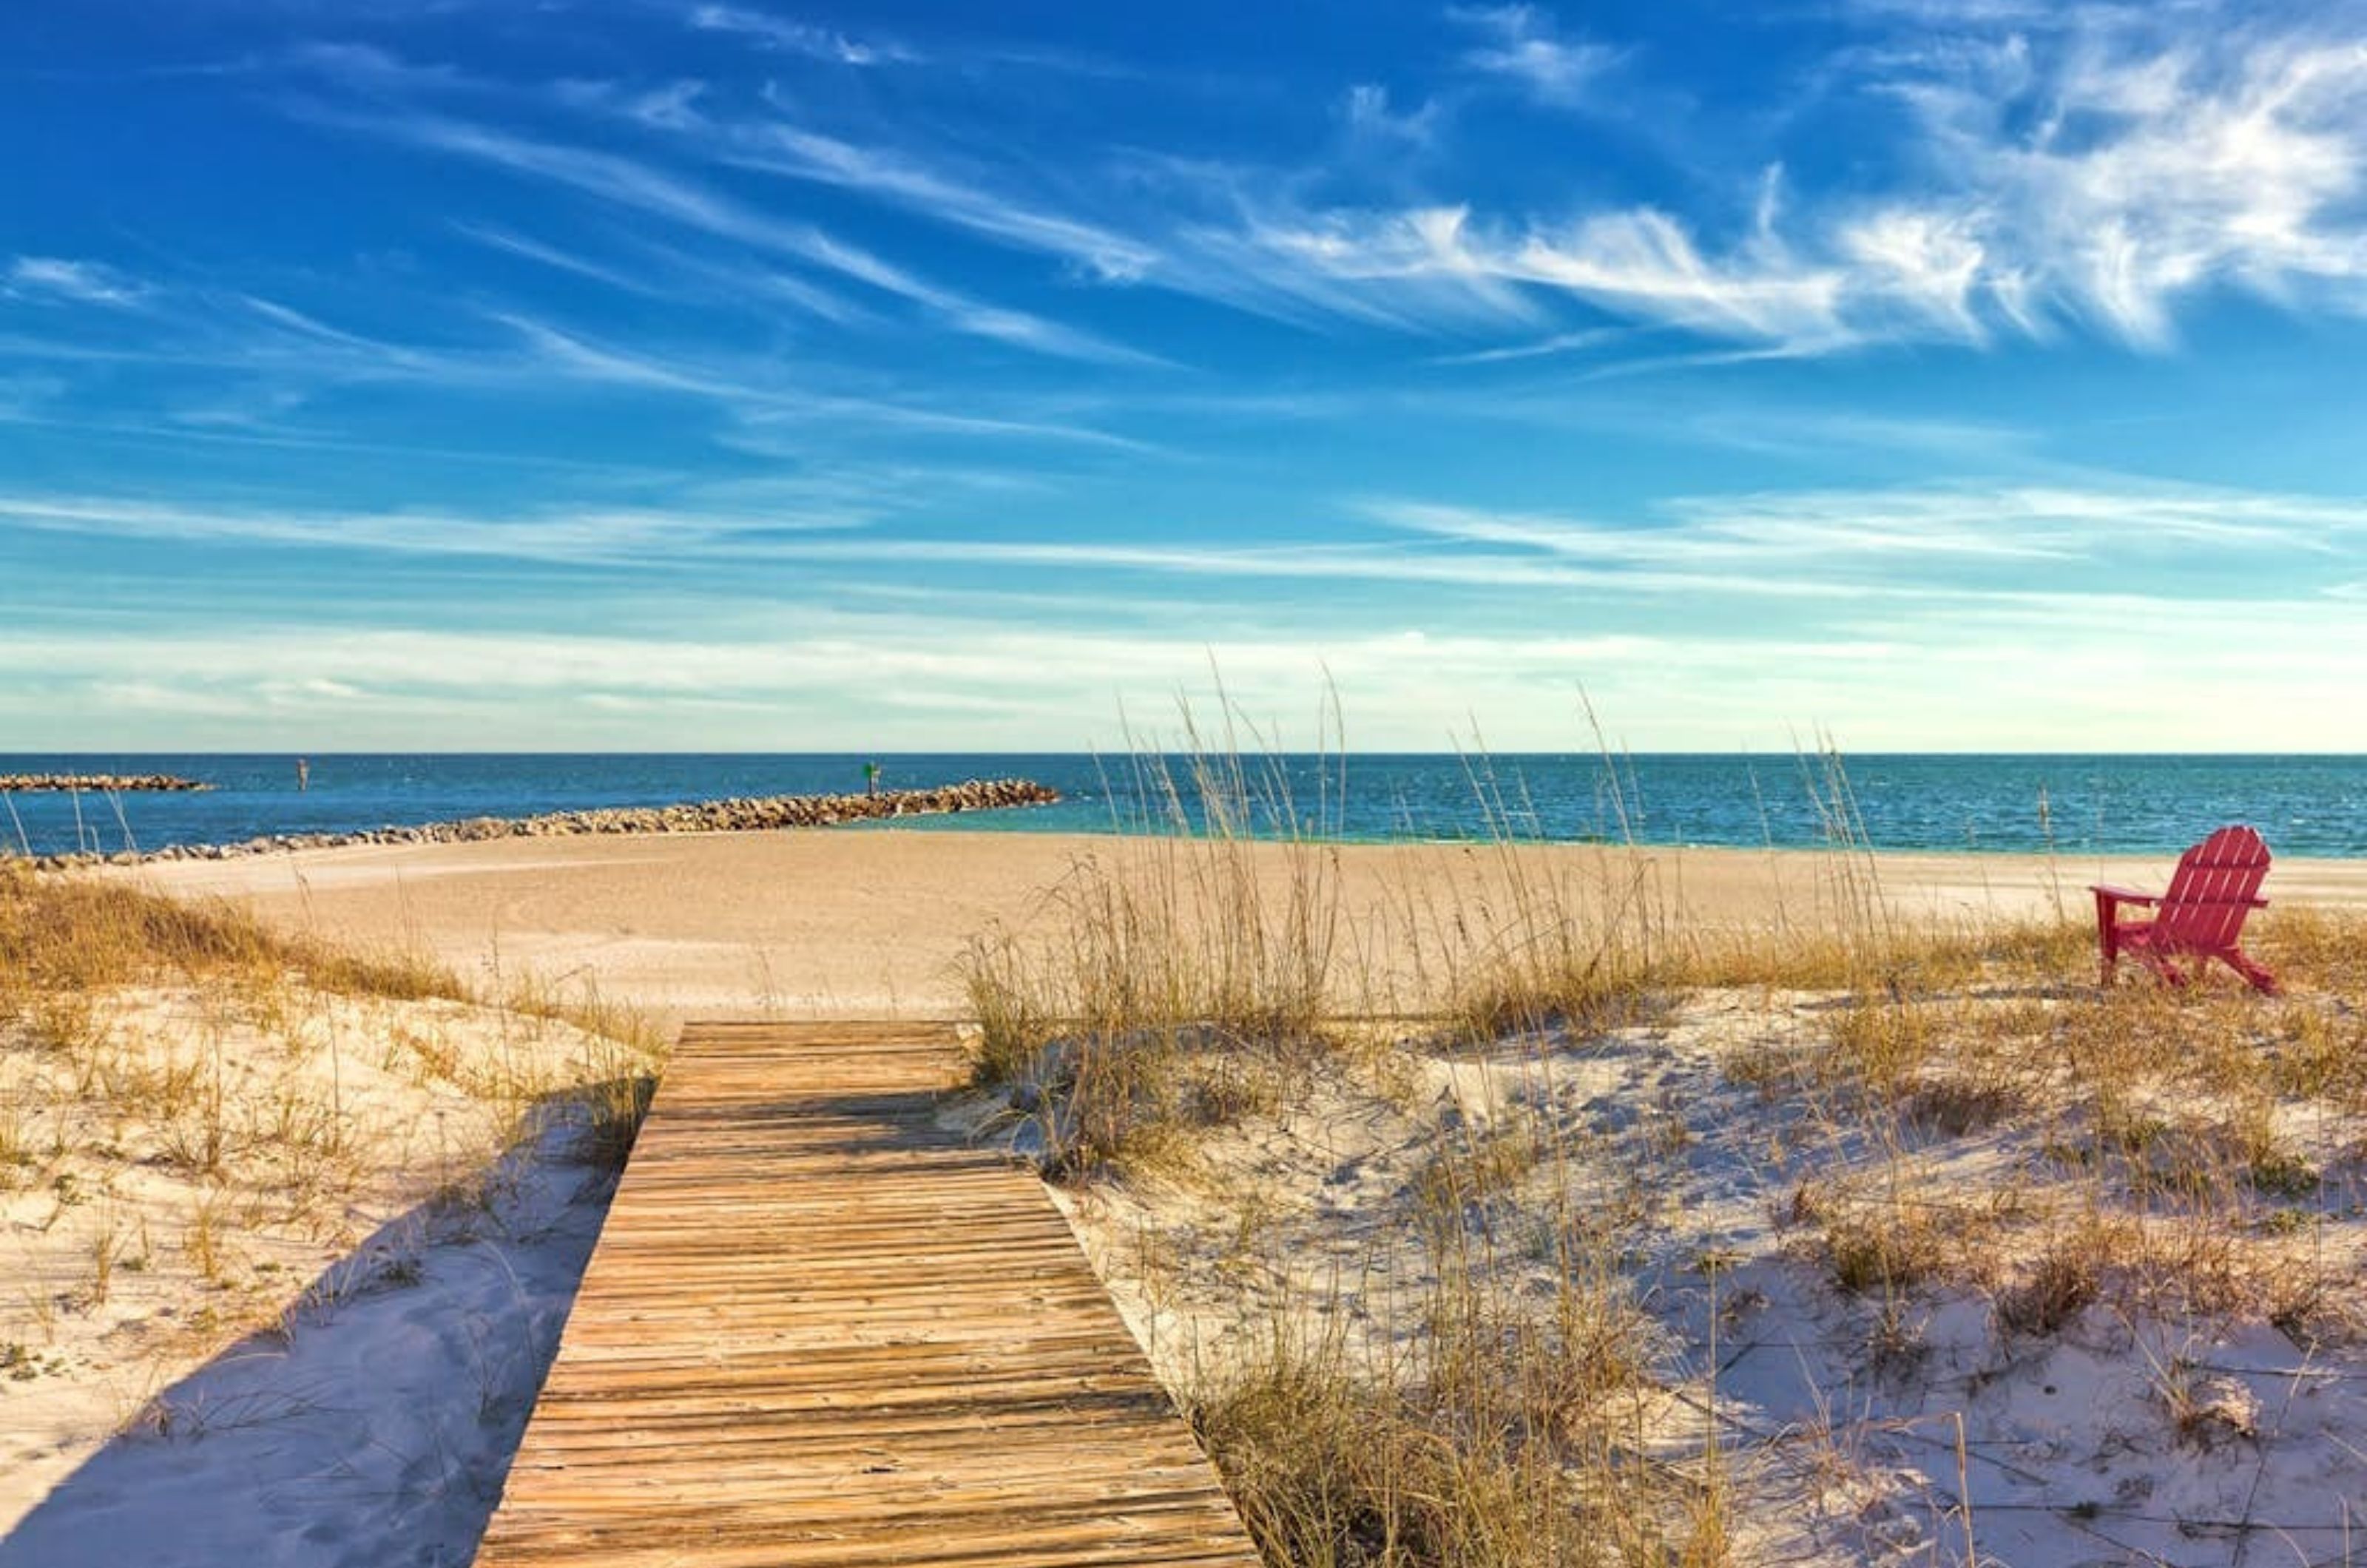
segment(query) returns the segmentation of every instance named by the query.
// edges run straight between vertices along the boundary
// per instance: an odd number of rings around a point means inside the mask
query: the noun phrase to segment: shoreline
[[[1243,833],[1240,841],[1276,846],[1301,845],[1317,848],[1495,851],[1501,848],[1559,852],[1621,851],[1639,853],[1765,855],[1976,863],[1986,861],[2070,863],[2145,862],[2157,857],[2172,863],[2203,834],[2177,844],[2150,849],[2086,848],[1969,848],[1959,845],[1910,847],[1811,842],[1731,843],[1715,840],[1636,838],[1386,834],[1309,835],[1299,838]],[[934,827],[926,822],[854,821],[844,825],[853,831],[907,830],[1043,837],[1091,840],[1206,841],[1207,835],[1159,829],[1017,826],[992,829]],[[2276,865],[2367,866],[2367,851],[2357,854],[2276,854]]]
[[[787,830],[357,846],[221,861],[183,860],[99,871],[186,897],[231,897],[284,930],[365,948],[420,952],[470,977],[591,988],[672,1024],[691,1017],[953,1017],[967,1005],[957,966],[971,940],[991,930],[1048,930],[1080,865],[1107,866],[1180,847],[1184,840],[1084,834],[881,827],[859,831]],[[1609,877],[1641,886],[1672,926],[1721,932],[1805,929],[1843,916],[1869,877],[1894,918],[1962,924],[2090,916],[2089,882],[2163,886],[2176,855],[2078,857],[1551,845],[1403,844],[1299,846],[1263,841],[1240,846],[1261,886],[1286,897],[1295,858],[1320,856],[1335,877],[1342,943],[1365,971],[1386,982],[1402,959],[1390,933],[1478,898],[1508,853],[1527,874],[1592,885]],[[2278,860],[2264,889],[2272,908],[2367,908],[2367,861]]]
[[[131,773],[166,770],[213,784],[206,794],[124,797],[128,818],[71,819],[64,796],[28,795],[18,800],[28,833],[0,831],[0,840],[27,854],[163,851],[206,856],[211,846],[257,843],[275,849],[479,818],[664,808],[676,803],[860,792],[864,760],[855,754],[364,754],[314,757],[308,794],[281,756],[69,758],[29,754],[0,760],[0,773]],[[1241,760],[1249,798],[1234,819],[1260,830],[1311,828],[1345,844],[1482,843],[1503,832],[1547,842],[1693,848],[1830,852],[1840,814],[1821,797],[1834,784],[1738,754],[1649,754],[1617,763],[1554,754],[1470,759],[1442,753],[1353,754],[1335,767],[1310,755]],[[1854,759],[1848,784],[1850,837],[1884,853],[2056,856],[2075,864],[2090,856],[2177,853],[2223,821],[2255,825],[2278,854],[2367,859],[2367,821],[2339,807],[2367,779],[2359,759],[2198,756],[2081,760],[1868,754]],[[956,780],[1025,776],[1061,792],[1062,804],[985,822],[998,830],[1127,835],[1168,830],[1172,806],[1200,814],[1191,765],[1180,759],[1120,759],[1074,753],[882,755],[880,788],[922,788]]]

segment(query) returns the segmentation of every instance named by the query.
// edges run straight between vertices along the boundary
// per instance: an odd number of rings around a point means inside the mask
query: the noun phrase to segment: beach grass
[[[114,1431],[190,1435],[195,1414],[159,1403],[181,1375],[245,1335],[278,1344],[352,1294],[416,1284],[422,1249],[439,1239],[505,1235],[526,1161],[568,1156],[594,1168],[620,1168],[663,1057],[651,1027],[631,1010],[583,992],[516,987],[486,999],[435,961],[412,953],[359,953],[276,932],[232,906],[182,903],[121,882],[0,864],[0,1213],[10,1237],[0,1328],[10,1380],[42,1393],[41,1421],[17,1433],[9,1451],[35,1470],[83,1451]],[[516,1337],[487,1325],[487,1343]],[[12,1488],[0,1505],[27,1506]]]
[[[2138,973],[2100,987],[2093,930],[2078,919],[1937,921],[1892,908],[1856,831],[1838,757],[1811,771],[1834,831],[1815,903],[1745,930],[1692,921],[1662,857],[1625,845],[1543,858],[1507,830],[1457,852],[1455,875],[1408,883],[1373,930],[1343,916],[1337,867],[1315,835],[1261,844],[1243,824],[1293,819],[1269,800],[1081,857],[1039,921],[975,942],[964,973],[984,1038],[979,1077],[1049,1176],[1072,1187],[1071,1213],[1190,1410],[1271,1563],[1739,1563],[1832,1548],[1872,1505],[1866,1457],[1949,1396],[1901,1393],[1942,1364],[2006,1385],[2062,1345],[2116,1336],[2143,1408],[2098,1439],[2095,1470],[2166,1422],[2170,1454],[2152,1470],[2126,1461],[2131,1496],[2203,1451],[2188,1344],[2258,1323],[2308,1356],[2361,1345],[2360,1174],[2367,1150],[2367,921],[2283,908],[2255,922],[2250,946],[2286,983],[2272,999],[2214,976],[2177,991]],[[1850,1324],[1834,1373],[1863,1408],[1809,1407],[1780,1438],[1721,1393],[1717,1335],[1770,1304]],[[1975,1493],[1933,1483],[1921,1538],[1936,1561],[1976,1561]],[[1258,765],[1226,755],[1193,761],[1195,795],[1235,799]],[[1387,1126],[1391,1138],[1339,1162],[1342,1126]],[[1803,1429],[1816,1432],[1824,1480],[1799,1481]],[[2279,1522],[2265,1511],[2229,1525],[2265,1537]],[[2339,1457],[2324,1448],[2277,1461],[2304,1468]],[[1943,1313],[1971,1303],[1973,1331]]]
[[[120,881],[44,875],[14,859],[0,859],[0,1009],[11,1017],[32,998],[74,994],[161,978],[278,984],[298,978],[320,990],[394,999],[459,998],[468,994],[456,976],[422,954],[398,952],[361,954],[277,933],[225,902],[198,903],[164,898]]]

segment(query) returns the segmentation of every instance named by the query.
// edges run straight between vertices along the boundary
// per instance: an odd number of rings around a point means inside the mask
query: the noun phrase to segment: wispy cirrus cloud
[[[2170,344],[2180,301],[2217,288],[2367,315],[2367,54],[2338,21],[2219,19],[2208,51],[2187,26],[2105,6],[2060,7],[2044,20],[1954,5],[1909,17],[1874,6],[1856,13],[1876,38],[1835,54],[1838,92],[1904,116],[1883,173],[1849,192],[1785,190],[1779,145],[1731,212],[1636,204],[1529,211],[1458,197],[1451,159],[1429,174],[1436,197],[1397,207],[1318,199],[1315,170],[1234,164],[1147,149],[1063,168],[1058,184],[1031,179],[1032,163],[981,158],[911,135],[845,135],[814,123],[808,103],[767,88],[764,114],[737,112],[694,81],[641,88],[590,84],[579,98],[716,167],[819,184],[1060,262],[1087,283],[1152,286],[1321,329],[1350,322],[1421,334],[1530,330],[1520,341],[1473,348],[1474,362],[1518,358],[1609,321],[1672,331],[1745,350],[1812,356],[1899,341],[1978,346],[2090,323],[2144,349]],[[1152,356],[1029,312],[982,305],[812,227],[621,154],[546,142],[477,123],[402,115],[410,138],[533,175],[902,297],[959,331],[1059,357],[1142,364]],[[1478,39],[1458,63],[1560,106],[1575,102],[1626,56],[1611,45],[1570,39],[1542,8],[1513,6],[1452,9],[1450,20]],[[1348,88],[1340,115],[1351,135],[1432,148],[1448,125],[1436,96],[1407,114],[1370,84]],[[767,13],[705,6],[706,27],[811,54],[841,54],[837,35]],[[366,51],[322,57],[361,86],[450,87],[436,73]]]
[[[1597,327],[1551,334],[1533,341],[1495,348],[1432,356],[1430,364],[1453,366],[1489,365],[1575,354],[1627,341],[1633,336],[1632,329],[1618,327]]]
[[[691,8],[686,22],[696,29],[741,35],[766,48],[841,65],[859,67],[923,63],[926,57],[905,44],[881,37],[858,39],[838,31],[744,6],[705,3]]]
[[[779,119],[754,126],[719,129],[722,160],[740,167],[838,186],[896,203],[989,237],[1071,261],[1100,280],[1120,282],[1137,281],[1152,270],[1160,258],[1150,244],[1104,226],[1036,207],[997,191],[994,175],[983,168],[957,172],[889,149],[859,145]]]
[[[1429,148],[1436,144],[1447,116],[1438,98],[1425,99],[1418,108],[1401,110],[1396,107],[1387,88],[1378,84],[1362,83],[1352,85],[1341,102],[1339,115],[1351,136],[1374,142],[1402,147]]]
[[[1603,212],[1552,228],[1492,220],[1466,204],[1391,210],[1269,209],[1251,217],[1235,270],[1285,296],[1319,300],[1342,317],[1361,316],[1426,333],[1536,325],[1554,321],[1553,301],[1580,306],[1603,318],[1795,353],[1818,353],[1855,343],[1848,274],[1837,265],[1804,259],[1767,234],[1720,255],[1703,252],[1682,221],[1650,209]],[[1523,358],[1608,341],[1579,327],[1475,352],[1473,362]]]
[[[855,141],[821,132],[789,118],[776,94],[767,95],[776,112],[766,117],[707,116],[677,127],[683,150],[726,168],[819,184],[1059,261],[1075,279],[1095,284],[1155,288],[1221,303],[1251,313],[1315,327],[1350,320],[1420,333],[1455,320],[1528,321],[1533,313],[1508,289],[1483,280],[1443,279],[1401,267],[1393,277],[1308,263],[1340,245],[1331,218],[1305,211],[1277,187],[1287,183],[1264,171],[1140,152],[1099,174],[1104,203],[1090,215],[1015,186],[1009,169],[982,165],[946,149]],[[1081,344],[1072,357],[1097,356]]]
[[[2144,347],[2171,340],[2180,301],[2211,288],[2237,288],[2278,300],[2316,299],[2354,314],[2367,307],[2367,39],[2335,28],[2275,31],[2223,17],[2210,39],[2136,29],[2106,12],[2096,19],[2054,43],[2051,59],[2026,64],[2012,34],[1984,52],[1943,60],[1878,85],[1908,105],[1929,137],[1933,163],[1957,174],[1957,186],[1881,215],[1899,232],[1931,236],[1920,248],[1937,263],[1923,269],[1962,310],[1983,308],[2019,326],[2051,312],[2072,311]],[[1992,96],[2001,80],[2022,76],[2022,90]]]
[[[497,517],[428,512],[306,512],[270,507],[204,507],[120,497],[0,494],[0,525],[42,531],[182,542],[235,542],[406,555],[492,558],[593,567],[629,563],[642,567],[682,559],[682,554],[747,534],[850,525],[846,521],[770,514],[759,518],[710,516],[674,511],[570,509],[545,515]]]
[[[989,412],[975,400],[961,407],[833,393],[776,364],[705,351],[668,355],[590,339],[538,318],[504,312],[493,318],[514,331],[526,353],[501,365],[504,375],[571,380],[707,399],[730,412],[743,429],[760,431],[795,425],[1046,442],[1137,453],[1154,450],[1148,443],[1078,423]]]
[[[624,269],[497,225],[457,220],[451,225],[455,231],[487,247],[629,293],[663,298],[668,291],[665,285],[654,278],[637,276]]]
[[[447,62],[422,62],[391,50],[369,43],[325,39],[296,43],[279,56],[279,64],[300,75],[332,82],[347,90],[371,96],[404,96],[424,92],[496,91],[496,85]]]
[[[1447,11],[1449,18],[1475,30],[1484,40],[1463,51],[1459,62],[1468,70],[1512,81],[1539,101],[1562,107],[1580,103],[1592,85],[1619,62],[1621,51],[1604,44],[1563,39],[1552,17],[1533,5],[1518,4],[1487,6],[1454,6]]]
[[[323,512],[290,506],[183,504],[110,495],[0,493],[0,525],[47,532],[196,543],[240,542],[325,550],[569,562],[582,567],[764,563],[844,568],[949,569],[1002,572],[1035,587],[1058,580],[1223,581],[1336,587],[1351,584],[1419,585],[1485,593],[1569,590],[1765,598],[1854,599],[1867,589],[1807,573],[1735,579],[1709,575],[1721,564],[1709,551],[1622,552],[1611,537],[1594,552],[1551,547],[1539,523],[1400,506],[1393,519],[1439,536],[1450,547],[1413,552],[1386,543],[1125,544],[1098,540],[895,535],[865,528],[879,513],[855,498],[775,496],[759,507],[555,508],[522,514],[396,510]]]
[[[99,262],[48,256],[18,255],[0,274],[0,297],[40,299],[120,308],[137,306],[149,297],[150,289],[117,268]]]
[[[1820,575],[1837,582],[1881,581],[1973,598],[2019,591],[2015,581],[2061,583],[2095,592],[2099,570],[2119,576],[2138,564],[2174,558],[2190,577],[2203,562],[2247,560],[2275,550],[2296,589],[2333,563],[2367,557],[2367,502],[2192,486],[2002,483],[1781,491],[1670,498],[1653,508],[1654,517],[1591,519],[1393,498],[1366,501],[1361,510],[1380,522],[1421,535],[1592,565],[1655,567],[1776,581]],[[1982,565],[2012,574],[1973,584],[1964,569]],[[2206,570],[2197,598],[2218,596]]]
[[[804,220],[776,217],[689,178],[622,154],[531,138],[481,124],[425,112],[391,117],[336,116],[337,122],[566,186],[618,207],[655,216],[704,234],[801,262],[926,309],[954,330],[1048,355],[1115,365],[1161,364],[1155,356],[1028,312],[985,303],[937,284]]]
[[[250,378],[266,408],[284,414],[324,389],[398,385],[458,395],[550,396],[602,388],[707,406],[721,417],[718,441],[799,429],[834,442],[885,435],[1029,443],[1144,454],[1151,445],[1092,424],[1070,398],[1054,414],[1024,398],[985,390],[952,397],[923,389],[882,393],[871,380],[829,363],[787,363],[779,355],[693,337],[659,344],[610,343],[520,309],[476,308],[438,315],[435,341],[405,340],[343,327],[314,313],[256,294],[228,294],[176,302],[164,336],[126,347],[89,343],[82,335],[0,336],[0,353],[71,367],[226,374]],[[204,405],[169,417],[213,423]],[[756,275],[745,279],[749,292],[761,291],[767,279]]]
[[[800,275],[774,266],[697,254],[643,237],[611,238],[611,254],[597,256],[517,232],[500,225],[455,221],[453,231],[491,249],[629,294],[679,304],[697,303],[719,309],[764,312],[775,303],[787,303],[822,321],[844,326],[877,325],[875,316],[843,295]]]
[[[2090,324],[2143,349],[2169,344],[2182,303],[2215,290],[2235,290],[2282,304],[2367,314],[2367,34],[2288,23],[2284,31],[2230,20],[2210,42],[2129,25],[2124,12],[2059,12],[2053,30],[1986,34],[1987,12],[1956,13],[1974,36],[1855,58],[1851,91],[1901,107],[1909,129],[1887,188],[1788,199],[1773,162],[1731,240],[1712,243],[1701,217],[1649,206],[1598,208],[1563,218],[1484,209],[1464,201],[1394,209],[1268,211],[1251,231],[1271,267],[1316,273],[1345,289],[1427,280],[1441,289],[1516,287],[1540,299],[1561,296],[1623,321],[1809,355],[1902,340],[1984,345],[2001,336],[2046,337],[2073,323]]]

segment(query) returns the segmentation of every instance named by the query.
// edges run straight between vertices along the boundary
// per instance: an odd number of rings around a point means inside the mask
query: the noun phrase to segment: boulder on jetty
[[[130,775],[93,774],[0,774],[0,793],[176,793],[210,790],[213,785],[196,780],[162,773]]]
[[[858,820],[1054,804],[1062,798],[1057,790],[1026,779],[969,781],[929,788],[863,794],[736,798],[646,807],[607,807],[515,818],[484,817],[412,827],[387,827],[363,831],[268,835],[232,844],[176,845],[141,855],[57,854],[36,857],[31,863],[42,870],[148,861],[217,860],[282,852],[367,845],[399,845],[480,841],[498,839],[751,831],[823,827]]]

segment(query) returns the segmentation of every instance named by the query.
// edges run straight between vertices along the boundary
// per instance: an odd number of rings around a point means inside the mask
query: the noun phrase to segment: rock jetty
[[[401,845],[478,841],[501,839],[752,831],[830,826],[857,820],[1053,804],[1062,798],[1057,790],[1026,779],[969,781],[929,788],[863,794],[736,798],[646,807],[610,807],[511,818],[485,817],[412,827],[387,827],[362,831],[271,835],[230,844],[175,845],[148,852],[57,854],[34,857],[31,864],[45,871],[105,863],[130,864],[158,861],[219,860],[284,852],[365,845]]]
[[[214,786],[200,781],[166,774],[114,775],[107,774],[0,774],[0,793],[176,793],[210,790]]]

